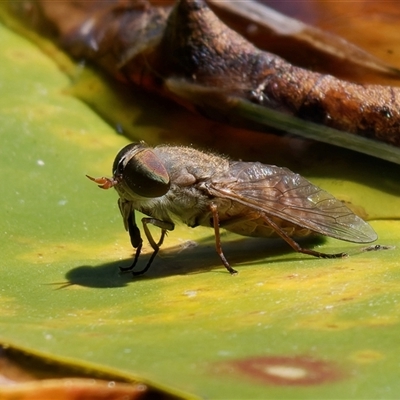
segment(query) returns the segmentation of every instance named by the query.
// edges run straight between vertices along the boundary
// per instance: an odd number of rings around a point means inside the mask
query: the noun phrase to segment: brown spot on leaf
[[[334,363],[305,356],[275,356],[271,357],[258,357],[235,360],[229,362],[224,365],[230,370],[257,381],[262,384],[282,386],[300,386],[319,385],[334,382],[343,379],[345,375]]]

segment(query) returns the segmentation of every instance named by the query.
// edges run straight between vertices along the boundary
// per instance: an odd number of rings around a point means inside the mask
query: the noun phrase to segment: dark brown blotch
[[[224,364],[223,370],[239,374],[246,378],[249,378],[265,385],[286,386],[309,386],[320,385],[330,383],[344,379],[345,373],[339,369],[337,365],[332,362],[321,360],[306,356],[274,356],[270,357],[253,357],[230,361]]]

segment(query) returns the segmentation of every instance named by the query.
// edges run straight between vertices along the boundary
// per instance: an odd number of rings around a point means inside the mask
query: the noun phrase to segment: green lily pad
[[[181,226],[171,233],[149,273],[137,279],[119,273],[118,267],[129,265],[133,253],[116,204],[117,193],[101,191],[85,178],[85,174],[97,176],[108,174],[116,152],[129,141],[101,118],[93,109],[70,94],[77,91],[55,63],[27,41],[0,26],[0,88],[0,130],[2,138],[0,164],[3,179],[1,227],[2,232],[0,269],[2,278],[0,323],[1,341],[80,366],[91,365],[153,383],[174,393],[211,398],[338,398],[395,397],[400,389],[398,377],[399,291],[398,249],[365,252],[357,245],[330,239],[309,244],[327,252],[348,251],[352,256],[338,260],[315,259],[294,253],[283,243],[224,234],[222,238],[225,254],[240,273],[231,277],[222,266],[215,252],[211,230]],[[206,122],[196,123],[174,105],[166,110],[151,98],[134,97],[125,110],[113,109],[113,97],[105,94],[102,103],[96,97],[97,110],[122,127],[129,137],[146,139],[153,143],[168,141],[203,143],[238,152],[237,141],[245,138],[248,148],[241,157],[248,159],[283,161],[286,155],[295,153],[288,165],[351,204],[370,220],[379,237],[379,243],[393,246],[400,240],[398,166],[344,150],[335,149],[326,153],[327,146],[297,139],[298,148],[294,151],[290,140],[225,128]],[[145,262],[151,249],[146,243],[141,262]],[[275,145],[269,153],[261,145]]]

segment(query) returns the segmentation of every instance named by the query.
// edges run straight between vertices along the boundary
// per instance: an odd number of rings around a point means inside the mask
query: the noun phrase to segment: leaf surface
[[[282,242],[243,238],[226,234],[222,237],[225,254],[240,273],[232,278],[219,263],[210,229],[179,227],[169,235],[153,267],[146,276],[137,279],[118,273],[118,266],[128,266],[133,254],[117,208],[115,193],[101,191],[85,178],[86,173],[97,176],[109,174],[115,154],[129,140],[114,131],[117,124],[129,137],[159,143],[172,140],[224,149],[234,156],[261,161],[288,165],[353,206],[363,216],[371,221],[381,244],[396,245],[400,240],[398,167],[382,161],[298,139],[292,141],[225,127],[190,116],[175,106],[166,106],[140,93],[128,96],[123,109],[101,80],[89,74],[74,87],[53,61],[28,42],[0,26],[0,86],[3,94],[0,98],[1,168],[3,183],[0,225],[2,234],[0,268],[2,277],[0,324],[1,340],[83,368],[89,365],[155,384],[173,393],[212,398],[336,398],[395,397],[400,388],[397,371],[399,321],[398,250],[361,252],[359,246],[331,239],[307,244],[326,252],[350,251],[351,257],[340,260],[320,260],[293,253]],[[239,156],[235,138],[248,139],[248,149]],[[91,108],[70,94],[92,100]],[[94,110],[106,116],[115,126],[108,125]],[[141,263],[151,251],[147,243]]]

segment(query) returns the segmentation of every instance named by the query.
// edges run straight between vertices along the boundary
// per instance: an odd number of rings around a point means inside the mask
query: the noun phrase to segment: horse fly
[[[152,148],[142,142],[127,145],[117,154],[113,166],[113,177],[89,178],[103,189],[115,188],[119,195],[118,203],[126,229],[129,233],[132,245],[136,250],[132,266],[120,270],[131,271],[135,275],[143,274],[149,269],[164,240],[167,232],[174,229],[175,221],[181,221],[191,227],[206,226],[214,229],[217,252],[223,264],[232,275],[238,273],[230,265],[223,253],[220,238],[220,228],[245,236],[262,237],[280,236],[297,252],[324,258],[336,258],[345,257],[347,253],[327,254],[302,247],[293,239],[317,233],[342,240],[358,243],[367,243],[377,240],[377,235],[370,226],[346,207],[342,202],[289,169],[255,162],[232,161],[226,158],[187,147],[162,145]],[[144,269],[137,271],[133,270],[139,258],[143,241],[134,217],[136,210],[148,216],[142,219],[143,229],[150,244],[154,251]],[[161,234],[158,242],[152,237],[148,224],[161,228]]]

